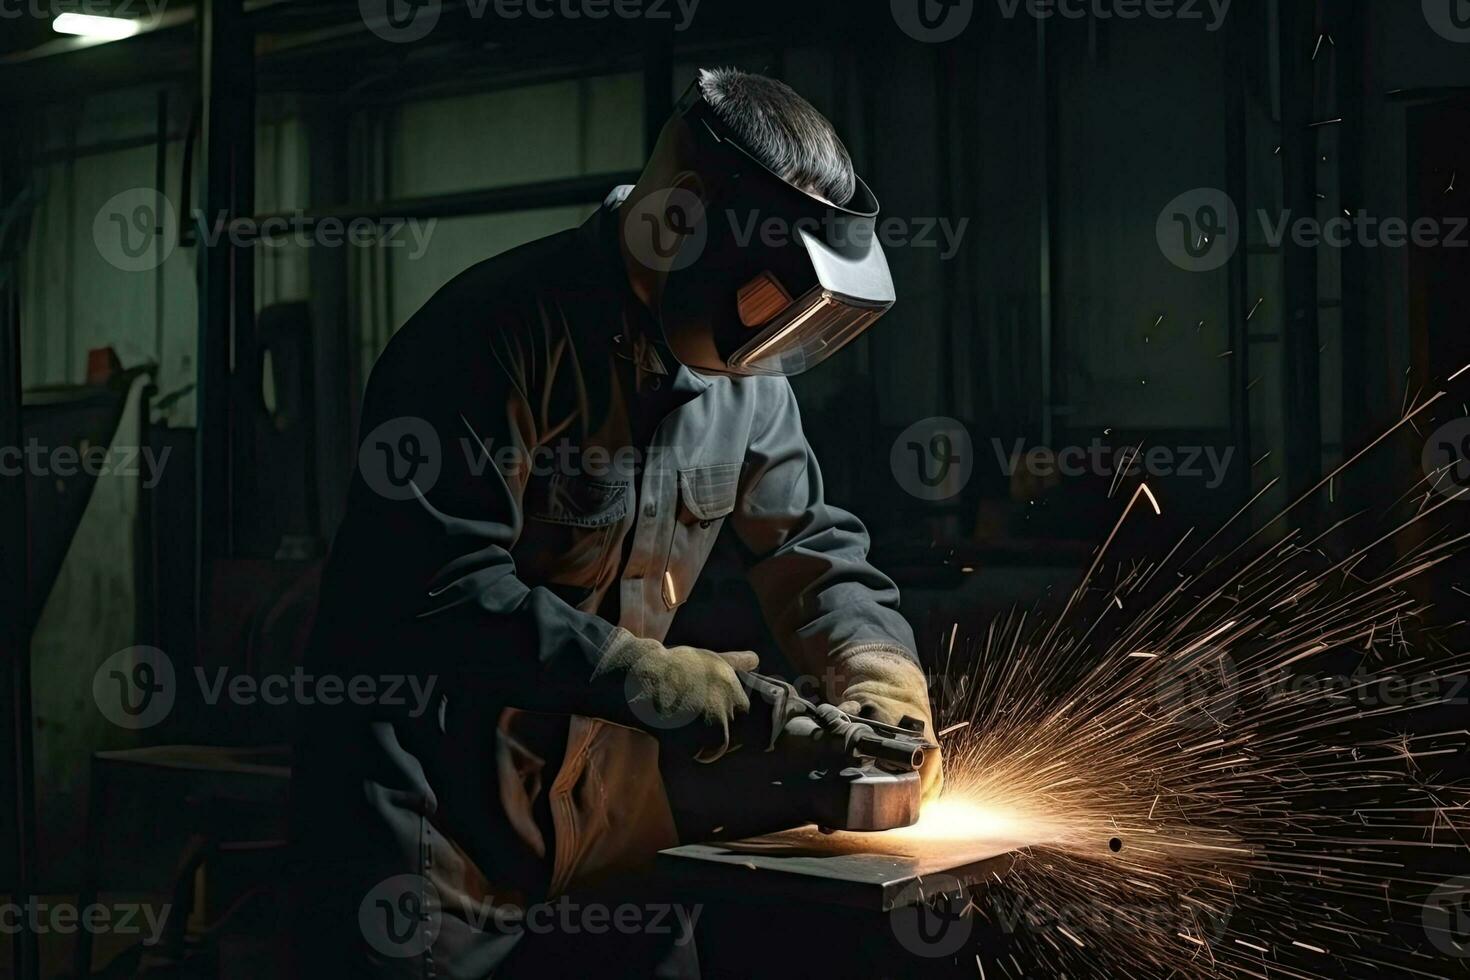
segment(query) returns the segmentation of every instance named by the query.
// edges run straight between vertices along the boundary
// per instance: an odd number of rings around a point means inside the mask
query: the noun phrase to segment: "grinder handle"
[[[923,747],[910,742],[874,735],[858,737],[856,747],[863,756],[872,758],[888,767],[896,767],[906,771],[918,771],[924,763],[925,751]]]
[[[825,729],[844,740],[850,751],[857,755],[877,761],[886,768],[898,771],[917,771],[924,763],[926,743],[913,736],[891,736],[883,733],[893,730],[878,723],[851,716],[830,705],[819,705],[814,710]]]
[[[784,680],[752,672],[738,671],[737,675],[748,690],[752,706],[751,715],[759,715],[759,724],[768,734],[766,748],[772,748],[791,719],[808,717],[855,756],[872,759],[895,771],[917,771],[923,764],[926,749],[931,747],[925,738],[878,722],[851,716],[828,704],[815,704],[800,696],[794,686]]]

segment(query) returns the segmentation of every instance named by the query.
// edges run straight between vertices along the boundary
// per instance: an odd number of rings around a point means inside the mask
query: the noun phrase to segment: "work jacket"
[[[786,378],[701,376],[677,364],[659,343],[655,323],[630,290],[616,236],[619,191],[581,227],[537,241],[476,265],[442,288],[391,340],[372,372],[362,407],[359,463],[324,579],[309,672],[375,678],[378,693],[406,674],[395,704],[355,699],[309,708],[298,750],[294,805],[300,870],[314,890],[300,916],[320,938],[336,927],[384,976],[483,976],[509,956],[522,933],[489,920],[486,908],[539,902],[676,841],[656,773],[659,743],[621,675],[593,673],[617,627],[662,640],[721,534],[733,535],[771,632],[793,669],[832,684],[828,660],[862,646],[915,655],[912,631],[898,611],[898,590],[867,559],[869,540],[859,519],[828,502]],[[392,914],[422,912],[419,934],[393,929]],[[429,690],[425,705],[405,694]]]

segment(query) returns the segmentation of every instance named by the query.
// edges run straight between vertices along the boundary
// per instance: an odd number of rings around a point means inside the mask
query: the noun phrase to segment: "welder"
[[[667,647],[662,641],[722,532],[734,538],[767,623],[791,669],[819,681],[828,703],[883,724],[933,727],[927,687],[894,584],[868,562],[868,537],[860,520],[829,502],[787,377],[812,368],[871,326],[894,302],[893,282],[874,228],[878,205],[828,121],[784,83],[724,68],[701,72],[668,121],[636,186],[617,188],[585,224],[479,263],[442,288],[393,338],[374,367],[362,406],[358,468],[324,579],[309,667],[317,674],[396,673],[437,677],[438,703],[416,714],[394,704],[354,702],[311,708],[298,747],[293,800],[304,968],[373,976],[564,975],[579,955],[625,975],[690,975],[695,968],[688,942],[562,929],[553,941],[487,910],[520,909],[565,893],[588,895],[678,838],[660,777],[660,752],[717,764],[751,702],[737,673],[758,666],[754,652]],[[940,756],[930,750],[920,771],[926,795],[940,788]]]

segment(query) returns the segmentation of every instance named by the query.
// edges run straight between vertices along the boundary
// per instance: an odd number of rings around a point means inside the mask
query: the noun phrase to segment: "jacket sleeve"
[[[519,578],[511,552],[523,529],[523,501],[534,447],[563,433],[567,421],[547,417],[547,365],[556,363],[556,344],[512,328],[498,332],[489,350],[395,348],[392,343],[378,363],[364,399],[360,449],[346,514],[325,576],[318,634],[332,643],[365,646],[382,668],[454,676],[477,675],[476,682],[504,692],[504,702],[525,709],[578,713],[635,726],[619,674],[592,677],[598,661],[619,630],[604,619],[576,609],[544,587],[530,587]]]
[[[786,379],[774,380],[752,434],[734,520],[735,530],[750,559],[750,579],[777,642],[797,670],[822,680],[830,698],[841,694],[846,679],[835,675],[848,655],[867,650],[889,650],[917,663],[913,631],[898,610],[898,587],[868,561],[869,537],[858,517],[825,501],[819,465],[803,432],[794,393]]]

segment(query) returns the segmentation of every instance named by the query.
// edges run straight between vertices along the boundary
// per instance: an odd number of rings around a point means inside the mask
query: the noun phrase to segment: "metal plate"
[[[776,898],[788,902],[811,902],[881,912],[918,903],[933,895],[996,880],[1012,866],[1016,851],[1034,842],[985,838],[972,841],[918,841],[904,835],[839,833],[823,834],[813,826],[736,842],[683,845],[660,852],[657,870],[685,897],[715,901]]]

